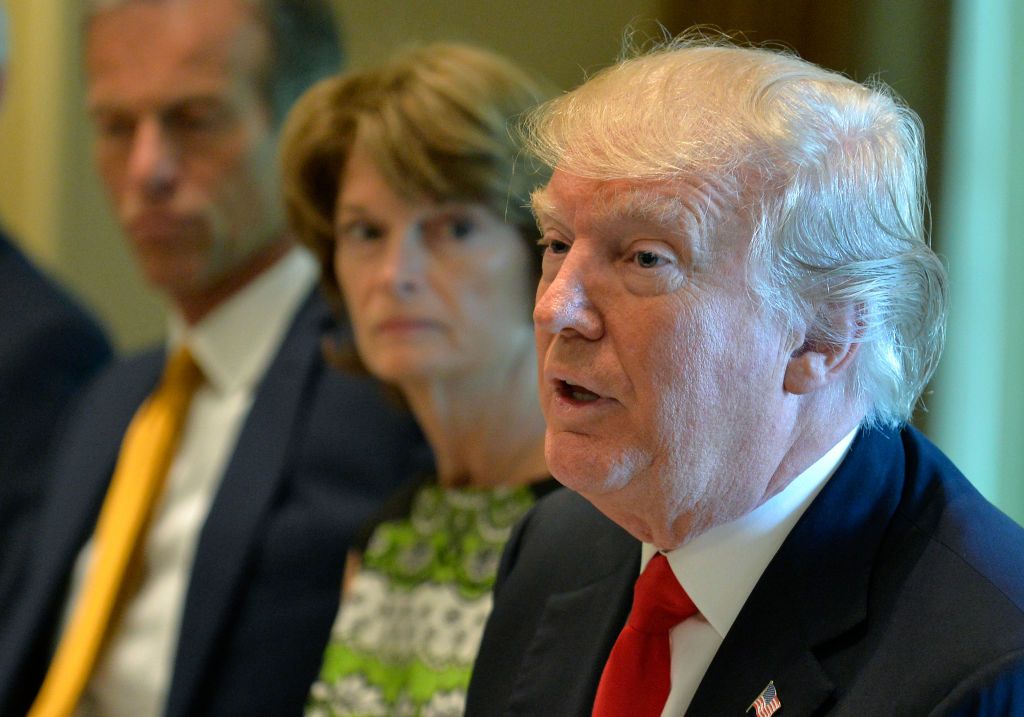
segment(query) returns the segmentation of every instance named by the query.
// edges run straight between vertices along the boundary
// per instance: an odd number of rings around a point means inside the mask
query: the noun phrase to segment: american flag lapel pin
[[[755,717],[769,717],[777,711],[781,709],[782,705],[773,681],[770,681],[744,713],[749,713],[752,708],[755,712]]]

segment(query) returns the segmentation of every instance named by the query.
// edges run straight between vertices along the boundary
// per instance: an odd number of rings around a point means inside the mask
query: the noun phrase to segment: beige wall
[[[142,285],[123,244],[91,165],[89,129],[84,115],[77,19],[68,0],[9,0],[14,48],[7,102],[0,116],[0,174],[7,179],[0,197],[0,216],[28,251],[73,288],[106,321],[121,348],[135,348],[160,338],[163,328],[162,302]],[[536,0],[516,0],[430,2],[425,0],[346,0],[337,4],[350,64],[365,65],[379,61],[401,45],[442,39],[474,42],[501,51],[564,88],[578,83],[584,69],[595,69],[615,59],[624,26],[633,18],[651,18],[657,13],[655,0],[590,0],[582,17],[579,3]]]
[[[575,86],[582,79],[584,71],[598,69],[614,60],[620,47],[624,28],[633,20],[648,21],[642,24],[650,29],[662,3],[655,0],[588,0],[584,3],[535,0],[448,0],[444,2],[425,0],[346,0],[338,4],[351,64],[361,65],[379,62],[397,47],[434,40],[451,40],[473,42],[503,53],[563,88]]]

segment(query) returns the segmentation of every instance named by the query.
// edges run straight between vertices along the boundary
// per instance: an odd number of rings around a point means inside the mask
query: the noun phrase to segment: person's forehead
[[[537,216],[542,219],[547,218],[569,225],[584,221],[589,224],[633,221],[672,227],[721,216],[734,208],[720,185],[697,177],[687,177],[657,181],[626,179],[596,180],[569,175],[556,169],[548,185],[532,194],[532,205]]]
[[[244,0],[171,0],[167,2],[133,2],[99,13],[87,24],[85,39],[86,65],[90,105],[104,101],[130,101],[130,94],[153,94],[163,101],[175,96],[201,95],[215,92],[231,82],[259,82],[268,50],[266,32]]]

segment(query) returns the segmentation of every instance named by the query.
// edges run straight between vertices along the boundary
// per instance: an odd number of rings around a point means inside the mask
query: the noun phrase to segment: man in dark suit
[[[940,356],[946,308],[945,270],[926,244],[923,141],[917,117],[883,88],[869,88],[783,53],[684,39],[609,69],[533,114],[527,128],[534,150],[555,169],[550,183],[533,197],[546,251],[535,312],[548,461],[553,475],[569,488],[540,503],[517,528],[504,554],[495,600],[470,686],[467,715],[486,715],[824,715],[1003,715],[1024,713],[1024,531],[986,502],[939,451],[905,422]]]
[[[5,596],[13,584],[15,563],[26,548],[27,530],[43,485],[43,469],[57,424],[79,390],[112,355],[103,330],[63,290],[31,264],[6,236],[0,233],[0,397],[0,513],[0,596]]]
[[[299,712],[317,669],[336,609],[348,540],[369,512],[405,475],[419,437],[408,417],[387,404],[376,385],[325,367],[320,348],[325,338],[343,336],[316,288],[316,262],[295,246],[284,222],[275,157],[279,127],[291,102],[316,78],[336,71],[340,56],[331,12],[325,2],[229,0],[110,0],[91,3],[84,25],[88,106],[96,127],[96,161],[137,262],[147,281],[170,300],[168,344],[118,363],[94,381],[62,435],[30,569],[15,607],[6,607],[0,646],[0,713],[64,714],[109,715],[285,714]],[[114,498],[138,461],[125,458],[151,455],[134,439],[150,404],[166,402],[161,376],[168,355],[195,361],[199,379],[188,384],[189,403],[157,495],[132,550],[114,602],[102,597],[93,567],[109,563],[111,532],[95,528],[101,510],[113,526],[126,524]],[[102,648],[80,664],[73,636],[96,633],[88,606],[96,603],[114,616],[101,624]],[[83,690],[67,692],[67,666],[85,675]]]
[[[59,286],[37,269],[4,233],[0,232],[0,438],[0,603],[6,604],[7,591],[14,585],[16,566],[27,545],[27,532],[42,485],[42,470],[57,423],[76,393],[112,355],[102,328]],[[5,5],[0,4],[0,95],[2,99],[7,64],[7,26]]]

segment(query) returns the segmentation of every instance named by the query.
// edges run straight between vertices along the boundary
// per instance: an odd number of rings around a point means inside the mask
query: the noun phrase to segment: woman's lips
[[[375,327],[375,332],[383,334],[405,334],[431,330],[438,330],[442,327],[439,322],[429,319],[400,317],[389,319],[377,323]]]

